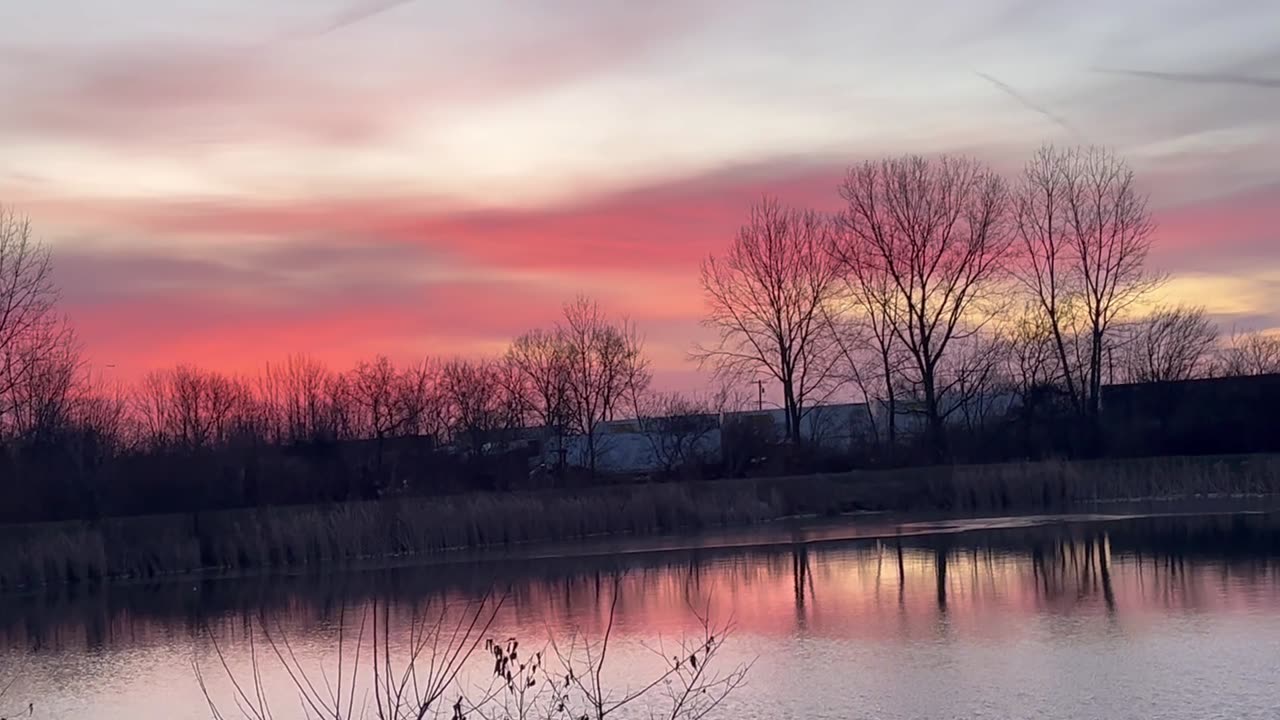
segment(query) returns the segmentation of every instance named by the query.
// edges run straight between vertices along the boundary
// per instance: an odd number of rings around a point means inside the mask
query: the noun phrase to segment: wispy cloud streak
[[[1280,78],[1257,77],[1230,73],[1199,73],[1155,71],[1117,68],[1095,68],[1094,72],[1116,75],[1120,75],[1181,83],[1242,86],[1270,89],[1280,89]]]
[[[322,36],[359,23],[405,4],[413,2],[415,0],[366,0],[366,1],[354,3],[343,10],[330,19],[329,22],[314,32],[313,36]]]
[[[1030,99],[1014,88],[1000,80],[986,73],[975,70],[975,74],[984,79],[1025,107],[1037,113],[1076,136],[1082,135],[1072,125],[1062,117]]]

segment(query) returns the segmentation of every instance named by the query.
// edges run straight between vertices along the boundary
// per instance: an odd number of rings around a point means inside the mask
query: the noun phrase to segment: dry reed
[[[54,584],[88,582],[119,578],[146,578],[208,570],[257,571],[287,568],[311,568],[464,549],[571,540],[609,534],[658,534],[684,530],[752,524],[799,514],[833,514],[858,510],[982,512],[1054,511],[1109,500],[1272,494],[1280,492],[1280,455],[1020,463],[679,483],[629,485],[569,492],[489,493],[432,498],[402,498],[336,505],[274,507],[179,515],[109,518],[98,522],[0,526],[0,591]]]

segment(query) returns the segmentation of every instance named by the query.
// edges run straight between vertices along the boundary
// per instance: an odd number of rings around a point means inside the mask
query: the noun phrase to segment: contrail
[[[1094,68],[1095,72],[1118,75],[1123,75],[1174,82],[1201,84],[1221,84],[1238,85],[1274,89],[1280,88],[1280,78],[1271,78],[1248,76],[1225,73],[1203,73],[1167,72],[1125,69],[1101,68]]]
[[[980,76],[1027,108],[1039,114],[1065,129],[1074,135],[1080,136],[1079,132],[1069,123],[1065,119],[1026,97],[1015,89],[991,75],[978,71],[974,71],[976,75]]]
[[[402,5],[415,1],[413,0],[363,0],[350,5],[328,20],[326,24],[304,34],[310,37],[319,37],[356,24]]]
[[[267,55],[293,44],[319,38],[361,22],[403,5],[413,2],[415,0],[356,0],[328,18],[318,22],[281,31],[256,43],[248,46],[234,57],[229,57],[227,62],[246,62],[249,54]]]

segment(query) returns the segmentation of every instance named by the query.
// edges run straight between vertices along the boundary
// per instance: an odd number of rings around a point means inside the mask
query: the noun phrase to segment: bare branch
[[[703,366],[710,365],[722,376],[740,374],[769,377],[781,384],[788,440],[800,442],[800,422],[808,407],[820,396],[830,392],[837,379],[835,369],[838,358],[823,311],[833,298],[839,266],[828,251],[832,223],[814,211],[790,209],[767,197],[751,209],[750,216],[723,258],[710,257],[702,264],[702,284],[709,308],[703,324],[719,335],[715,345],[695,347],[693,355]]]
[[[843,233],[838,251],[851,288],[873,317],[880,316],[910,359],[911,382],[920,388],[936,460],[945,457],[944,402],[940,373],[950,344],[974,335],[997,313],[1003,303],[997,291],[1003,278],[1011,241],[1006,187],[1000,177],[981,163],[967,158],[944,157],[934,160],[911,156],[864,163],[849,170],[840,192],[848,205],[841,217]]]

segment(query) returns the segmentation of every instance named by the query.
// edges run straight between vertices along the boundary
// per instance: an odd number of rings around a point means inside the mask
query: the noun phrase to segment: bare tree
[[[740,383],[736,382],[731,378],[714,383],[706,399],[709,410],[722,417],[728,414],[742,412],[746,410],[759,400],[756,393],[747,394]]]
[[[945,157],[935,160],[909,156],[865,163],[851,168],[840,190],[848,206],[844,214],[845,242],[841,254],[850,273],[888,279],[887,296],[876,303],[891,321],[893,335],[910,357],[911,382],[919,388],[935,460],[945,457],[944,401],[939,374],[952,341],[970,336],[990,320],[992,292],[1001,279],[1011,241],[1007,226],[1007,196],[1004,182],[988,168],[972,159]]]
[[[140,439],[126,386],[107,382],[99,376],[90,375],[86,379],[84,390],[78,397],[75,408],[76,423],[83,433],[91,436],[98,445],[94,448],[98,461],[102,462],[119,452],[135,448]]]
[[[33,238],[28,220],[0,205],[0,363],[4,364],[0,377],[0,395],[6,394],[12,383],[21,381],[31,369],[28,363],[34,358],[38,358],[45,347],[59,343],[61,324],[53,317],[58,295],[52,278],[53,270],[49,250]]]
[[[1066,155],[1044,146],[1026,166],[1016,192],[1014,204],[1015,227],[1022,254],[1015,275],[1029,292],[1032,316],[1025,316],[1017,333],[1019,360],[1035,364],[1018,368],[1026,381],[1063,383],[1076,411],[1081,415],[1085,413],[1087,377],[1080,373],[1088,366],[1081,354],[1079,321],[1082,317],[1082,282],[1071,233],[1069,194],[1072,188],[1069,178],[1072,165]],[[1056,361],[1049,366],[1041,356],[1046,339]],[[1053,368],[1052,378],[1040,377],[1047,367]],[[1025,389],[1033,387],[1024,383]]]
[[[1035,305],[1019,313],[1002,332],[1007,351],[1003,357],[1006,364],[1004,373],[1009,379],[1025,407],[1033,395],[1048,387],[1057,387],[1061,375],[1057,343],[1047,318]]]
[[[448,421],[447,404],[441,389],[442,368],[433,360],[425,359],[407,366],[399,373],[395,391],[394,403],[402,420],[403,433],[429,436],[436,442],[444,442],[448,434]]]
[[[327,406],[325,388],[332,374],[322,362],[303,354],[293,354],[280,363],[268,363],[258,379],[257,387],[259,400],[266,406],[269,434],[277,442],[297,443],[319,440],[326,436],[329,424],[328,417],[331,411]]]
[[[970,336],[961,341],[950,355],[941,373],[945,383],[945,390],[941,393],[946,399],[944,419],[957,414],[969,432],[982,431],[1009,408],[1011,382],[1005,372],[1010,347],[1005,338],[985,332]]]
[[[515,638],[499,640],[487,636],[496,625],[503,599],[444,604],[415,612],[404,622],[383,601],[349,612],[344,605],[339,612],[336,667],[308,668],[298,661],[285,628],[262,621],[248,625],[250,673],[237,674],[213,633],[207,635],[222,673],[209,674],[197,661],[193,667],[198,685],[215,720],[238,716],[251,720],[277,718],[281,702],[299,704],[302,717],[335,719],[420,720],[427,718],[503,720],[606,720],[617,716],[701,720],[718,711],[727,697],[743,685],[751,668],[750,662],[722,670],[722,650],[733,629],[729,624],[713,625],[706,615],[694,610],[700,626],[696,632],[651,648],[661,665],[650,677],[632,677],[622,686],[608,686],[606,668],[613,643],[618,581],[602,636],[591,639],[574,631],[566,638],[550,637],[544,649],[532,649]],[[260,669],[277,662],[293,685],[278,698],[264,682]],[[470,668],[488,668],[491,682],[474,687],[463,680]],[[399,654],[391,650],[397,641],[408,649]]]
[[[370,361],[360,361],[350,374],[349,387],[354,409],[357,413],[357,424],[364,436],[382,441],[398,432],[404,423],[402,408],[397,405],[397,387],[400,375],[388,357],[380,355]]]
[[[1220,351],[1214,370],[1215,375],[1226,377],[1252,376],[1276,373],[1280,373],[1280,335],[1267,335],[1259,332],[1243,333],[1233,332],[1225,348]]]
[[[1218,336],[1217,329],[1201,307],[1157,307],[1150,315],[1134,324],[1129,331],[1123,354],[1127,379],[1132,382],[1163,382],[1187,380],[1207,373]]]
[[[188,365],[180,365],[168,371],[154,371],[145,376],[134,395],[134,406],[148,441],[153,447],[175,446],[190,451],[209,450],[225,444],[232,438],[249,394],[245,384],[234,378]]]
[[[332,384],[332,396],[339,425],[347,425],[358,437],[372,439],[374,443],[374,461],[371,475],[365,475],[360,489],[363,494],[372,495],[394,484],[395,480],[387,471],[385,464],[387,440],[412,432],[420,418],[421,407],[416,384],[425,381],[423,376],[411,370],[402,374],[387,357],[379,355],[371,361],[361,361],[346,377],[340,377]]]
[[[357,622],[346,628],[348,609],[341,605],[338,620],[337,663],[334,669],[309,670],[299,662],[285,628],[278,623],[271,627],[264,617],[247,625],[252,673],[237,677],[213,633],[207,634],[229,687],[227,706],[234,706],[245,720],[268,720],[276,716],[272,701],[278,702],[263,682],[259,668],[275,660],[294,684],[288,699],[299,706],[303,717],[310,719],[349,720],[372,718],[379,720],[419,720],[442,717],[448,708],[446,693],[459,691],[461,673],[491,628],[503,603],[486,594],[476,601],[415,611],[406,626],[391,630],[396,618],[387,602],[375,602],[352,613]],[[195,677],[214,720],[230,717],[220,708],[212,682],[198,662],[193,662]],[[407,642],[407,656],[402,665],[392,663],[393,636]],[[453,707],[452,717],[464,718],[462,698]]]
[[[136,385],[131,396],[131,402],[134,415],[138,420],[141,439],[146,446],[155,449],[167,446],[173,440],[169,435],[169,419],[173,411],[166,372],[154,370],[147,373]]]
[[[511,429],[518,421],[510,414],[511,404],[504,396],[504,390],[496,363],[489,361],[459,360],[448,361],[442,368],[440,389],[448,410],[453,440],[476,454],[483,453],[486,445],[496,439],[500,431]]]
[[[634,326],[625,319],[616,323],[610,320],[595,301],[585,297],[580,297],[565,305],[563,321],[556,331],[563,340],[568,369],[567,381],[570,428],[586,438],[586,465],[594,474],[601,448],[598,443],[598,424],[614,419],[616,413],[627,409],[651,382],[648,364],[643,354],[643,343]]]
[[[877,442],[883,441],[890,449],[897,444],[897,385],[900,379],[904,355],[893,331],[893,316],[889,311],[892,286],[885,275],[873,274],[874,268],[855,263],[848,253],[848,245],[838,236],[832,246],[834,254],[841,264],[843,292],[840,303],[827,312],[827,321],[831,328],[833,342],[845,369],[844,373],[864,399],[868,423]],[[884,437],[879,426],[877,405],[885,410]]]
[[[1155,230],[1130,168],[1111,152],[1094,146],[1060,150],[1047,146],[1026,167],[1016,197],[1016,228],[1023,255],[1017,274],[1047,321],[1057,355],[1061,379],[1077,412],[1086,417],[1098,416],[1105,359],[1114,346],[1113,332],[1122,316],[1162,281],[1144,268]]]
[[[169,378],[175,413],[176,435],[180,444],[189,449],[206,449],[220,445],[229,439],[237,406],[244,398],[243,389],[236,381],[220,373],[204,370],[190,366],[180,365],[171,372]]]
[[[79,349],[70,326],[55,313],[58,293],[53,281],[53,266],[48,248],[33,238],[29,221],[0,205],[0,422],[10,434],[28,436],[46,432],[66,423],[74,390],[82,378]]]
[[[0,414],[4,429],[11,437],[50,440],[74,425],[76,405],[85,389],[85,375],[79,347],[74,335],[65,324],[58,319],[14,341],[16,346],[7,349],[8,358],[0,367],[5,375],[3,383],[7,391],[1,397]]]
[[[324,400],[329,413],[327,421],[329,436],[336,440],[347,440],[363,437],[359,422],[360,415],[354,395],[353,383],[349,373],[333,373],[327,379],[324,386]]]
[[[499,391],[500,411],[503,429],[509,432],[526,428],[534,411],[533,396],[523,374],[518,366],[506,356],[490,361],[494,378]]]
[[[781,385],[787,439],[797,443],[801,440],[801,419],[810,406],[833,392],[838,356],[824,312],[834,295],[839,265],[828,251],[831,223],[814,211],[790,209],[767,197],[751,208],[747,223],[742,226],[724,258],[710,257],[702,263],[701,278],[709,309],[703,325],[715,330],[719,338],[713,346],[697,346],[692,353],[702,366],[713,366],[722,379],[741,375],[771,377]]]
[[[1061,377],[1058,348],[1047,318],[1033,301],[1027,300],[1021,311],[1014,314],[1004,322],[998,331],[1004,350],[1001,357],[1002,367],[1001,372],[1016,403],[1016,410],[1019,420],[1013,429],[1029,457],[1042,452],[1046,430],[1053,429],[1062,417],[1073,417],[1076,412],[1075,406],[1070,404]]]
[[[709,458],[711,437],[719,427],[719,415],[714,411],[712,402],[678,393],[650,393],[640,402],[637,415],[640,430],[648,441],[653,458],[666,475],[682,468],[695,468]]]
[[[563,465],[564,437],[570,422],[571,407],[570,388],[570,349],[562,332],[558,329],[548,330],[536,329],[517,336],[506,353],[506,361],[516,371],[524,386],[530,402],[532,416],[548,437],[555,440],[558,468]]]
[[[672,646],[660,646],[651,650],[665,662],[665,667],[654,679],[638,682],[638,687],[610,690],[603,681],[603,671],[607,661],[618,599],[619,582],[615,581],[607,622],[601,639],[596,643],[572,635],[566,644],[551,638],[551,648],[561,668],[550,675],[553,692],[550,704],[558,715],[587,720],[605,720],[631,711],[630,706],[660,689],[665,701],[663,708],[648,708],[647,717],[664,717],[673,720],[701,720],[716,711],[725,699],[745,681],[750,665],[741,665],[724,674],[715,674],[710,670],[730,630],[730,626],[713,627],[706,613],[694,612],[702,626],[699,633]]]

